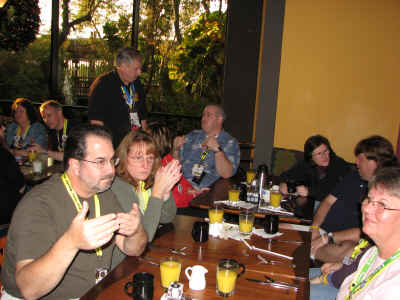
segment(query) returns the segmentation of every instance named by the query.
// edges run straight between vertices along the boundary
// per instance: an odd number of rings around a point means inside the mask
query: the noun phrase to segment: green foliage
[[[187,92],[192,95],[194,100],[206,98],[211,102],[221,103],[223,92],[223,75],[224,53],[224,32],[225,14],[221,16],[217,11],[208,15],[202,15],[195,24],[186,31],[183,42],[177,49],[176,55],[170,66],[170,76],[176,80],[180,80],[185,84]]]
[[[2,67],[2,72],[0,72],[0,94],[2,99],[13,99],[17,97],[26,97],[35,101],[37,101],[48,98],[48,82],[50,46],[50,40],[48,36],[44,36],[39,38],[25,49],[15,52],[0,50],[0,64]]]
[[[12,50],[13,51],[18,51],[24,48],[34,41],[39,29],[40,19],[39,15],[40,11],[38,4],[38,0],[8,0],[6,4],[3,8],[0,8],[0,49]]]

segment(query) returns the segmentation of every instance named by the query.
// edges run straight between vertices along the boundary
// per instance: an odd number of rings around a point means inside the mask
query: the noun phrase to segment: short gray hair
[[[398,164],[397,166],[385,167],[378,169],[369,184],[369,189],[373,188],[376,189],[381,189],[390,195],[400,199],[400,167]]]
[[[210,104],[205,107],[215,107],[216,109],[216,115],[222,116],[224,122],[226,118],[226,114],[222,106],[218,104]]]
[[[118,67],[125,63],[125,64],[129,64],[133,62],[132,61],[136,60],[141,61],[142,59],[140,52],[135,49],[131,47],[125,47],[121,49],[120,49],[117,54],[115,60],[115,66]]]

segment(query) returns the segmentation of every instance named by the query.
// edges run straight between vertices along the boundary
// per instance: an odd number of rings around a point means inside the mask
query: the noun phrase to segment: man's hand
[[[182,175],[181,170],[181,166],[178,160],[174,159],[175,160],[170,161],[167,165],[158,169],[155,175],[154,181],[154,185],[152,189],[152,195],[163,200],[167,200],[172,189],[175,185],[180,179]]]
[[[217,151],[219,146],[220,146],[217,139],[215,135],[210,135],[212,136],[207,136],[205,140],[203,141],[202,146],[203,149],[208,148],[213,151]]]
[[[297,185],[296,190],[299,196],[300,195],[302,197],[307,197],[309,193],[308,188],[306,186],[302,185],[299,186],[298,187]]]
[[[195,197],[205,192],[210,191],[210,188],[208,187],[204,187],[200,189],[194,188],[195,187],[188,189],[188,194],[191,194],[195,196],[193,197]]]
[[[90,220],[85,220],[88,212],[88,204],[85,200],[82,205],[82,209],[76,216],[73,220],[71,225],[67,233],[70,240],[73,246],[78,250],[92,250],[102,246],[107,243],[111,240],[114,234],[119,228],[118,222],[115,214],[109,214]]]
[[[46,150],[42,148],[39,144],[32,144],[32,145],[28,147],[28,151],[36,151],[37,153],[41,153],[46,152]]]
[[[311,255],[314,257],[319,248],[320,248],[328,244],[328,237],[325,235],[321,235],[320,237],[314,240],[312,240],[311,245]]]
[[[138,207],[136,203],[134,203],[133,202],[131,211],[127,213],[118,213],[117,216],[117,221],[119,225],[118,235],[119,234],[123,235],[129,238],[130,237],[137,233],[138,230],[140,225],[141,220],[140,219],[140,215]]]
[[[286,183],[280,183],[280,192],[281,190],[282,194],[287,195],[288,193],[288,188]]]
[[[317,239],[321,237],[321,235],[319,229],[313,228],[311,228],[311,235],[312,233],[311,239],[312,241]]]
[[[321,267],[321,273],[324,274],[328,274],[336,271],[342,268],[343,266],[344,265],[340,262],[334,262],[332,263],[324,263]]]

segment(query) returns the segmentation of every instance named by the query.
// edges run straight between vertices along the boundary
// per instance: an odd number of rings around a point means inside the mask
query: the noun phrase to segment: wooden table
[[[23,165],[20,168],[22,173],[23,173],[25,180],[28,185],[33,186],[39,184],[43,182],[52,176],[53,174],[58,173],[62,173],[63,171],[63,163],[61,162],[57,162],[55,161],[53,165],[49,167],[45,167],[43,171],[39,174],[35,174],[33,171],[33,166]]]
[[[175,248],[188,247],[185,251],[188,255],[184,256],[171,254],[166,248],[148,249],[144,256],[158,262],[162,257],[173,256],[178,257],[182,262],[182,269],[180,280],[184,285],[184,295],[197,299],[222,299],[216,293],[216,266],[218,261],[223,258],[233,258],[246,266],[246,272],[237,280],[235,294],[229,299],[261,299],[266,296],[270,299],[309,299],[309,282],[308,278],[310,243],[310,233],[279,229],[283,234],[280,239],[304,241],[302,245],[278,242],[270,243],[273,251],[294,257],[293,263],[297,265],[295,269],[288,265],[272,265],[260,264],[256,255],[259,254],[268,259],[280,260],[285,263],[290,261],[250,250],[241,242],[229,239],[225,240],[210,237],[206,243],[195,243],[191,236],[192,223],[200,218],[185,216],[177,216],[172,225],[162,228],[166,233],[154,240],[152,244],[158,246]],[[129,299],[124,290],[125,285],[136,272],[148,272],[154,274],[154,295],[153,299],[158,300],[162,295],[163,291],[160,285],[160,272],[158,266],[151,265],[140,258],[128,257],[118,266],[101,282],[86,293],[80,300],[97,299]],[[186,267],[201,264],[209,270],[206,276],[207,287],[202,291],[194,291],[188,288],[188,281],[184,273]],[[297,285],[300,289],[279,289],[268,286],[264,286],[245,280],[246,277],[263,280],[264,274],[278,280]],[[253,235],[249,243],[261,248],[267,248],[267,243],[265,239]]]
[[[256,212],[256,217],[261,218],[265,217],[266,214],[275,214],[279,215],[282,221],[293,223],[310,224],[312,223],[314,210],[314,200],[306,197],[298,197],[286,203],[286,206],[290,211],[294,213],[294,216],[289,216],[286,214],[281,214],[277,212],[266,212],[260,211]],[[229,179],[220,179],[211,187],[210,191],[202,193],[190,202],[190,206],[203,209],[209,209],[214,202],[214,201],[227,200],[228,198],[228,191],[235,183]],[[240,210],[233,207],[229,207],[225,206],[224,210],[231,214],[239,214]]]

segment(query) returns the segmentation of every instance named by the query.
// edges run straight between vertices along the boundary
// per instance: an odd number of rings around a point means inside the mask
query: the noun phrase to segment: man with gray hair
[[[225,117],[225,113],[222,107],[218,105],[209,105],[204,108],[201,122],[202,130],[195,130],[184,136],[176,137],[174,141],[173,150],[174,157],[180,159],[183,175],[196,189],[200,190],[211,185],[219,178],[228,178],[232,176],[236,173],[240,160],[240,150],[237,140],[226,132],[223,128],[223,124]]]
[[[101,75],[93,82],[89,90],[89,106],[88,117],[91,123],[108,127],[111,131],[113,135],[113,144],[116,149],[125,135],[131,130],[138,129],[141,127],[146,128],[147,112],[144,91],[139,81],[138,77],[141,73],[142,63],[142,57],[138,51],[130,47],[126,47],[119,50],[115,60],[115,70]]]

